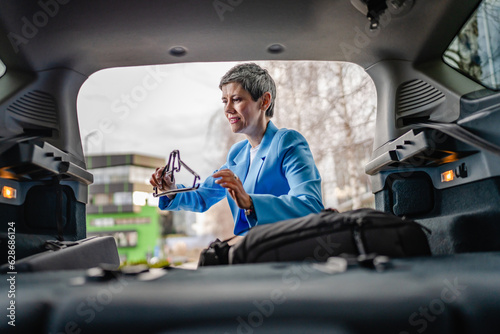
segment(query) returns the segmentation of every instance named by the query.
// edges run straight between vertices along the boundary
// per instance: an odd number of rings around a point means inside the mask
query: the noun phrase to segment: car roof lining
[[[278,60],[326,60],[349,61],[366,68],[379,61],[391,59],[421,62],[439,57],[480,0],[457,4],[453,0],[431,1],[416,1],[411,11],[404,16],[388,15],[377,32],[369,32],[367,19],[347,1],[316,0],[312,1],[278,0],[232,1],[226,12],[217,11],[212,1],[202,2],[191,0],[151,0],[146,3],[132,0],[98,2],[55,0],[47,3],[57,4],[47,10],[41,7],[40,3],[26,0],[4,2],[0,16],[0,56],[8,67],[36,72],[56,68],[68,68],[87,76],[101,69],[113,67],[207,61]],[[180,58],[169,54],[169,48],[183,45],[189,52]],[[277,42],[285,46],[284,53],[274,54],[267,52],[268,46]]]

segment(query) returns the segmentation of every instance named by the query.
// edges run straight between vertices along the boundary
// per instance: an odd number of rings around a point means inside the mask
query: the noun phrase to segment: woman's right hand
[[[158,192],[164,192],[170,190],[176,189],[175,180],[171,180],[171,175],[165,175],[161,177],[164,167],[158,167],[152,175],[150,179],[150,183],[152,186],[157,188]],[[171,199],[175,198],[175,194],[171,194],[166,196],[170,199]]]

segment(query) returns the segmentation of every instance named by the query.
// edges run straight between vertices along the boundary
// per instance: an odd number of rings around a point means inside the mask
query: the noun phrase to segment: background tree
[[[373,83],[366,73],[356,65],[345,63],[303,61],[305,62],[266,62],[260,64],[270,71],[277,84],[277,94],[275,122],[278,126],[296,129],[307,138],[323,179],[323,197],[326,206],[333,206],[344,210],[373,205],[369,180],[364,171],[364,167],[371,153],[376,105],[375,91]]]
[[[496,89],[500,89],[500,49],[497,42],[500,38],[500,0],[484,0],[449,46],[443,55],[444,60],[450,65],[476,80],[491,88]]]

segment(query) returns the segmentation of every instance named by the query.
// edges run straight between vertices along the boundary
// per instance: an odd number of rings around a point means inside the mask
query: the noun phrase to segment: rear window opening
[[[107,69],[94,74],[83,84],[78,97],[78,115],[82,143],[89,170],[99,176],[89,190],[90,203],[87,207],[87,231],[92,234],[104,233],[115,235],[122,233],[125,226],[117,221],[136,221],[131,217],[155,215],[148,224],[128,224],[134,236],[138,235],[137,246],[119,249],[121,256],[129,260],[137,257],[131,255],[135,248],[141,248],[141,253],[153,254],[167,248],[181,255],[185,245],[189,249],[190,241],[181,238],[192,235],[213,235],[219,237],[231,236],[234,225],[226,203],[221,203],[203,214],[176,212],[171,215],[153,210],[154,200],[149,196],[152,190],[147,173],[142,173],[140,179],[130,173],[118,182],[107,182],[98,175],[116,175],[112,170],[118,168],[112,161],[128,161],[130,169],[139,168],[133,161],[140,155],[143,160],[140,168],[153,172],[155,163],[165,164],[171,151],[179,149],[182,160],[201,176],[202,181],[222,165],[231,145],[246,138],[232,133],[224,115],[219,80],[235,63],[193,63],[155,66]],[[376,108],[376,94],[373,82],[362,68],[354,64],[334,62],[312,62],[268,61],[256,63],[268,70],[276,83],[277,93],[273,123],[279,127],[296,129],[307,139],[321,175],[324,205],[343,211],[360,207],[375,207],[369,179],[363,168],[370,159],[372,149]],[[159,251],[151,238],[143,249],[143,234],[154,234],[163,237]],[[109,172],[104,171],[106,163],[93,171],[97,160],[109,161]],[[144,194],[142,201],[134,201],[134,193]],[[172,246],[174,238],[179,238],[184,246]],[[94,222],[106,220],[105,226]]]

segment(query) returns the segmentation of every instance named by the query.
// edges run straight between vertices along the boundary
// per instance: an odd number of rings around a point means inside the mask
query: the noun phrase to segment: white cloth
[[[258,146],[250,148],[250,165],[251,165],[255,157],[260,146],[260,143]]]

